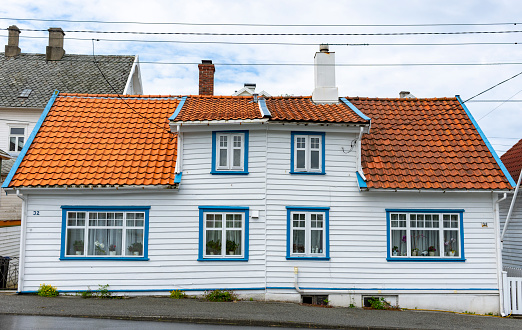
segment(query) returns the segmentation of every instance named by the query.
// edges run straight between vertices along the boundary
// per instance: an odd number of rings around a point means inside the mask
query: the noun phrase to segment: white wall
[[[20,242],[20,226],[10,226],[8,227],[0,227],[0,256],[17,257],[19,256]]]
[[[504,237],[504,241],[502,254],[503,258],[503,266],[506,267],[522,268],[522,197],[519,191],[519,194],[516,200],[514,209]],[[501,229],[503,229],[504,225],[509,209],[513,197],[512,193],[508,198],[500,203],[500,211]]]
[[[114,290],[153,290],[233,288],[267,289],[267,297],[295,300],[299,298],[294,289],[294,267],[299,267],[299,286],[325,289],[346,289],[358,294],[409,294],[413,299],[410,305],[424,300],[428,306],[416,305],[412,307],[444,309],[444,301],[421,298],[434,293],[467,296],[469,302],[486,297],[487,305],[499,298],[496,273],[495,240],[492,193],[449,193],[359,192],[355,172],[355,151],[347,152],[357,133],[348,133],[324,127],[291,127],[296,130],[326,131],[326,175],[290,175],[290,132],[288,127],[271,127],[267,134],[264,126],[254,127],[243,125],[237,129],[250,129],[249,146],[249,176],[211,175],[211,133],[184,127],[183,177],[179,191],[170,190],[159,193],[124,194],[120,192],[105,194],[96,189],[81,195],[68,194],[58,195],[33,194],[28,196],[27,241],[23,291],[33,291],[43,282],[55,285],[61,290],[83,290],[107,283]],[[61,233],[61,205],[150,205],[149,261],[95,261],[59,260]],[[465,262],[387,262],[386,208],[417,209],[464,209]],[[226,206],[244,206],[260,211],[260,219],[250,219],[249,262],[215,261],[198,261],[199,205]],[[286,260],[286,206],[311,206],[330,207],[330,261]],[[33,216],[34,211],[39,211],[40,216]],[[489,227],[482,227],[482,222],[487,222]]]
[[[5,151],[12,155],[17,155],[17,152],[9,152],[9,134],[10,132],[9,127],[25,127],[25,141],[26,141],[33,129],[40,116],[44,109],[24,109],[20,108],[16,109],[10,109],[0,108],[0,149]]]

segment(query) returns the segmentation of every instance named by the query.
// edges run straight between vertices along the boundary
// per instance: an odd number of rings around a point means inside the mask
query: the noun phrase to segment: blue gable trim
[[[271,117],[271,114],[266,105],[266,103],[265,99],[261,98],[259,99],[259,103],[262,115],[264,116],[262,117]]]
[[[341,97],[340,100],[353,110],[353,111],[363,119],[366,120],[371,121],[371,118],[368,117],[357,108],[350,102],[345,98],[343,97]]]
[[[178,173],[175,176],[174,183],[178,183],[178,185],[181,181],[182,176],[182,172]]]
[[[187,98],[187,96],[184,96],[179,103],[174,113],[169,119],[170,120],[174,120],[180,112]]]
[[[360,172],[356,172],[356,174],[358,182],[359,188],[367,188],[367,184],[364,180],[359,173]]]
[[[52,95],[45,108],[39,119],[20,153],[11,169],[2,186],[2,188],[7,188],[9,185],[13,177],[31,145],[35,137],[52,106],[55,100],[59,94],[59,90],[55,90]]]
[[[493,156],[499,166],[508,180],[512,187],[516,186],[515,182],[500,159],[492,146],[474,118],[458,94],[456,97],[463,108],[473,124],[479,133],[483,140]]]

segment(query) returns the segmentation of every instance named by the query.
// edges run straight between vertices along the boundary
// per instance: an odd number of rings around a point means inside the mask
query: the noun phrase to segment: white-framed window
[[[328,225],[328,220],[329,208],[313,208],[287,207],[288,213],[288,245],[287,258],[329,258]]]
[[[292,149],[291,162],[292,164],[291,173],[299,174],[324,174],[324,154],[325,140],[324,142],[325,134],[323,133],[309,132],[292,132]]]
[[[9,151],[12,152],[21,152],[25,143],[25,132],[26,128],[22,127],[10,126],[9,129]]]
[[[464,260],[462,223],[463,210],[447,210],[439,211],[435,210],[425,211],[401,211],[387,210],[389,220],[389,256],[391,260],[404,258],[417,259],[432,258],[437,259],[460,260]]]
[[[103,209],[98,210],[92,209],[78,209],[62,207],[64,214],[64,225],[65,231],[62,235],[63,241],[63,247],[62,258],[146,258],[147,246],[146,238],[148,223],[148,209],[144,209],[134,208],[129,210]]]
[[[199,260],[217,260],[221,259],[234,260],[247,260],[248,256],[248,208],[240,207],[200,207],[200,239]]]
[[[225,174],[229,173],[238,174],[248,174],[248,131],[228,131],[226,132],[213,132],[213,148],[212,173],[217,174]]]

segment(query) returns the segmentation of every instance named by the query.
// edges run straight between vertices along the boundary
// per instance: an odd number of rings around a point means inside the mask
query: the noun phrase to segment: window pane
[[[222,148],[226,148],[228,144],[227,141],[228,143],[227,138],[227,136],[221,136],[219,137],[220,141],[220,147]]]
[[[314,228],[323,228],[323,214],[311,214],[311,227]]]
[[[226,149],[220,149],[219,152],[219,166],[223,166],[226,167],[227,165],[227,154],[228,150]]]
[[[21,151],[23,149],[24,143],[24,137],[18,137],[18,151]]]
[[[312,152],[311,150],[311,169],[319,169],[319,160],[320,158],[319,151],[317,151],[313,150]]]
[[[296,163],[296,167],[300,169],[304,169],[305,167],[305,150],[297,150],[297,156]]]
[[[312,230],[311,233],[311,249],[310,253],[323,253],[323,231],[321,230]]]
[[[221,255],[222,253],[222,246],[221,242],[222,238],[222,231],[220,230],[207,230],[206,233],[206,255]]]
[[[306,148],[306,138],[302,137],[298,137],[296,140],[297,142],[297,146],[295,146],[299,149],[303,149]]]
[[[126,255],[143,256],[143,236],[144,230],[142,229],[127,229],[126,232],[126,242],[127,246],[126,251]]]
[[[16,151],[16,138],[14,137],[10,137],[9,141],[10,141],[9,147],[9,151]]]
[[[228,230],[226,233],[226,251],[227,255],[241,255],[241,231],[239,230]]]
[[[391,231],[392,241],[392,256],[407,256],[407,249],[406,230],[393,230]]]
[[[304,228],[306,223],[305,220],[305,214],[298,214],[294,213],[293,216],[293,226],[294,228],[298,228],[299,227]]]
[[[310,145],[311,149],[319,149],[320,141],[319,143],[320,139],[321,138],[316,137],[312,137],[311,139],[310,137]]]
[[[411,233],[412,245],[412,249],[416,248],[421,256],[440,256],[439,245],[439,230],[412,230]]]
[[[241,136],[234,136],[233,139],[233,147],[236,148],[241,148]]]
[[[303,230],[295,230],[294,228],[293,233],[293,247],[292,249],[293,253],[305,253],[305,231]]]
[[[447,230],[445,231],[444,232],[444,242],[445,256],[449,256],[451,257],[455,256],[459,256],[459,240],[458,231],[454,230]]]
[[[236,167],[240,167],[241,165],[241,149],[234,149],[233,152],[233,166]]]
[[[11,128],[10,131],[11,133],[9,134],[18,135],[24,135],[24,130],[26,129],[22,128]]]
[[[103,255],[107,255],[108,237],[108,229],[89,229],[88,234],[89,234],[88,255],[97,255],[95,256]]]
[[[84,255],[84,229],[68,229],[67,231],[67,235],[66,254],[69,255]]]

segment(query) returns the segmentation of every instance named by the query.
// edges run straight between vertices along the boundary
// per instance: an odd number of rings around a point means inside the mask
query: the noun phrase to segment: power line
[[[132,39],[117,39],[95,38],[100,41],[130,42],[153,43],[175,43],[198,44],[227,44],[250,45],[273,45],[296,46],[317,46],[319,43],[306,43],[284,42],[245,42],[223,41],[193,41],[171,40],[154,40]],[[457,46],[480,45],[521,45],[522,43],[516,42],[462,42],[458,43],[326,43],[331,46]],[[66,40],[92,41],[92,38],[65,37]],[[19,35],[20,38],[45,39],[49,38],[46,36],[25,36]]]
[[[479,121],[481,120],[499,108],[511,99],[517,95],[521,92],[522,92],[522,90],[519,90],[518,92],[513,95],[505,101],[500,104],[484,115],[480,118],[477,120]]]
[[[66,30],[67,33],[85,33],[108,34],[125,34],[148,35],[184,35],[219,36],[392,36],[415,35],[457,35],[480,34],[496,34],[521,33],[522,30],[492,31],[467,31],[445,32],[398,32],[376,33],[226,33],[204,32],[153,32],[131,31],[108,31],[86,30]],[[49,31],[45,29],[19,29],[22,31],[40,32]],[[3,30],[8,30],[7,28]]]
[[[512,22],[490,23],[433,23],[411,24],[269,24],[247,23],[198,23],[176,22],[153,22],[131,21],[113,21],[89,20],[50,19],[22,18],[14,18],[0,17],[0,20],[32,21],[51,22],[85,23],[118,24],[130,24],[153,25],[176,25],[199,26],[242,26],[265,27],[419,27],[442,26],[485,26],[516,25],[522,23]]]

